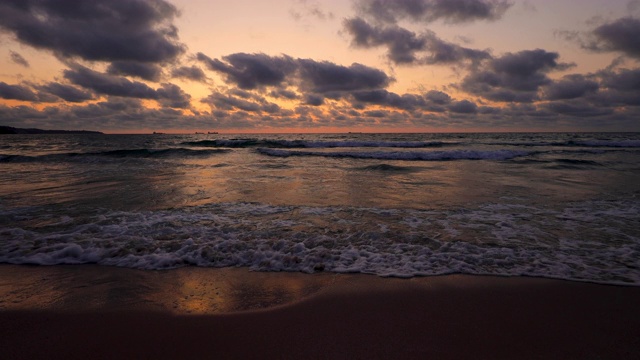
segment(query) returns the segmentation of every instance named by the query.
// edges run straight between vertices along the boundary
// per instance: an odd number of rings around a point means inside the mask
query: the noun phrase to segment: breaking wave
[[[34,219],[28,210],[15,209],[0,211],[0,255],[1,263],[50,265],[92,263],[143,269],[165,269],[186,266],[220,267],[241,266],[261,271],[354,272],[403,277],[457,273],[512,276],[536,276],[615,284],[640,284],[640,240],[637,235],[637,216],[640,206],[637,201],[589,201],[568,204],[562,209],[506,204],[488,204],[472,209],[448,210],[422,210],[336,207],[280,206],[251,203],[214,204],[159,211],[97,211],[92,214],[64,215],[54,211]]]

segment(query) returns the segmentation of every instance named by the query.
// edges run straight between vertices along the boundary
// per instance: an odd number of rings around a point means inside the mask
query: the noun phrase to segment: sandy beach
[[[185,268],[159,272],[82,265],[76,266],[38,267],[2,265],[0,269],[0,347],[6,359],[34,359],[127,358],[150,359],[202,358],[221,359],[261,358],[314,359],[490,359],[633,359],[640,355],[640,288],[602,285],[533,278],[503,278],[453,275],[440,277],[396,279],[350,274],[257,273],[242,269]]]

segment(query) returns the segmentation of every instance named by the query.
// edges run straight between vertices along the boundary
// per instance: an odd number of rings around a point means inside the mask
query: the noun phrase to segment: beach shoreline
[[[514,277],[510,278],[458,275],[405,279],[384,278],[359,274],[341,274],[259,273],[240,268],[184,268],[158,272],[88,265],[43,267],[2,265],[0,269],[0,290],[2,294],[0,317],[0,344],[7,359],[69,358],[217,358],[356,358],[381,359],[540,358],[623,359],[637,357],[640,344],[640,287],[626,287],[534,278]]]

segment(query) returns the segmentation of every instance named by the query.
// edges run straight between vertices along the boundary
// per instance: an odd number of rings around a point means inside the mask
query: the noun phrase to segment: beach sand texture
[[[462,359],[635,359],[640,353],[640,288],[519,277],[507,278],[458,275],[407,279],[396,279],[357,274],[256,273],[242,268],[185,268],[155,272],[87,265],[46,267],[2,265],[0,269],[0,346],[4,359],[104,359],[125,358],[148,359]]]

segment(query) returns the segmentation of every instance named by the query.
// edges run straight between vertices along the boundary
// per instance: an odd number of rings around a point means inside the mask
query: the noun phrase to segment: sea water
[[[166,269],[184,266],[223,267],[248,267],[257,271],[354,272],[403,277],[458,273],[510,276],[536,276],[603,283],[640,285],[640,133],[511,133],[503,134],[358,134],[180,135],[0,135],[0,263],[53,265],[88,263],[144,269]]]

